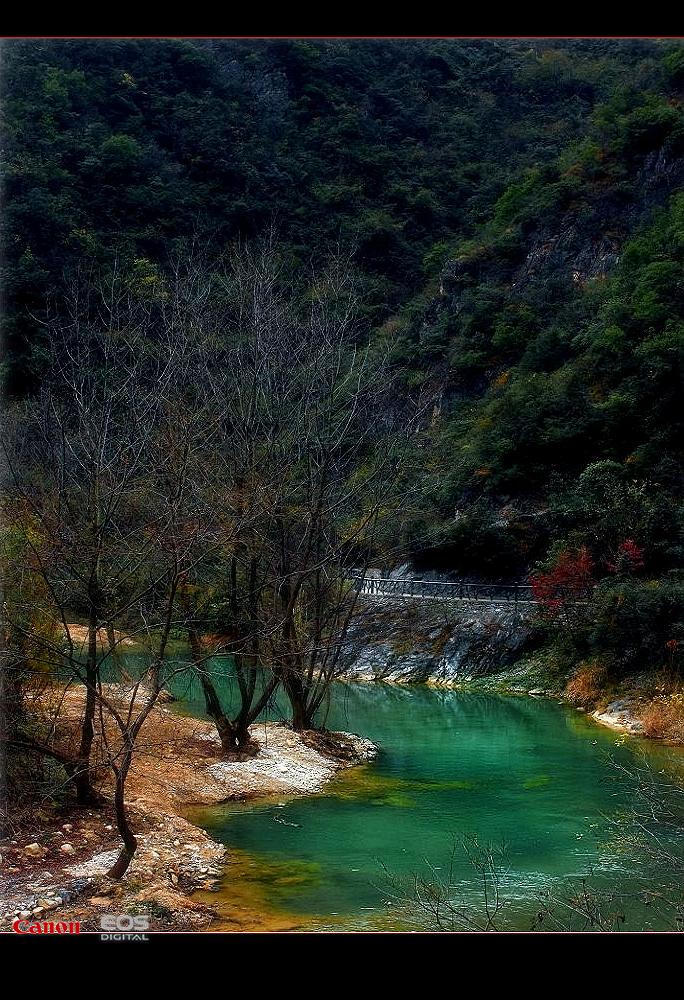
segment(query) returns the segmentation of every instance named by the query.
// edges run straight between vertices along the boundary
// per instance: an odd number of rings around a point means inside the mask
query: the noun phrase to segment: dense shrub
[[[681,670],[684,647],[684,582],[680,580],[659,579],[643,580],[623,578],[617,580],[605,580],[597,589],[594,600],[594,619],[587,634],[590,648],[609,657],[617,671],[622,672],[632,669],[645,669],[656,671],[669,665],[673,670]]]

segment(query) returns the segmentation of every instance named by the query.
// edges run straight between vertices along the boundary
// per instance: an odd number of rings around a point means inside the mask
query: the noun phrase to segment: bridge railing
[[[362,594],[381,597],[475,601],[481,601],[489,603],[536,603],[531,586],[524,584],[479,584],[460,581],[455,582],[368,576],[359,573],[350,575],[355,589]]]

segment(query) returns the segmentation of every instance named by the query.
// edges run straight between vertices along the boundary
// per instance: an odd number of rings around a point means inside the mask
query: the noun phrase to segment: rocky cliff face
[[[357,636],[357,651],[349,676],[360,679],[412,683],[452,684],[499,672],[512,665],[519,659],[531,636],[532,628],[529,616],[506,608],[468,606],[460,610],[417,608],[407,609],[403,618],[399,619],[390,638],[380,642],[364,642],[361,636]]]
[[[493,283],[504,278],[511,300],[525,295],[533,285],[578,286],[590,280],[607,276],[619,261],[621,247],[638,226],[648,221],[653,214],[684,181],[684,159],[661,148],[647,154],[623,184],[596,181],[588,186],[580,199],[572,199],[563,211],[548,220],[542,216],[532,225],[527,223],[522,241],[506,249],[485,242],[478,252],[446,261],[439,289],[445,309],[456,316],[468,310],[468,297],[463,295],[465,290],[480,283]]]

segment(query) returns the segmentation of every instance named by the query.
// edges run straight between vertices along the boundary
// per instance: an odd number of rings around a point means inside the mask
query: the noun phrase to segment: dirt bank
[[[340,769],[371,758],[376,750],[370,742],[349,734],[295,733],[283,725],[269,723],[252,726],[252,736],[259,746],[259,754],[247,759],[226,759],[211,724],[179,714],[170,705],[159,705],[142,729],[127,787],[127,800],[140,846],[124,879],[114,883],[105,874],[117,855],[120,843],[108,801],[112,779],[105,768],[96,769],[96,784],[106,800],[102,808],[41,809],[1,846],[0,899],[0,928],[7,932],[18,915],[26,919],[80,921],[83,930],[99,930],[102,914],[149,913],[152,930],[208,928],[216,916],[208,892],[219,889],[227,851],[182,815],[189,806],[275,795],[286,797],[318,791]],[[83,703],[80,691],[52,691],[50,696],[64,698],[62,713],[65,723],[59,739],[68,744],[70,724],[77,725]],[[102,734],[97,736],[94,759],[98,761]],[[197,890],[205,890],[199,899],[190,897]]]

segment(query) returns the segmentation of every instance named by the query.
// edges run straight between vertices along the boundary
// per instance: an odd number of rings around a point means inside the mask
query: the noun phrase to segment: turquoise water
[[[451,883],[451,895],[477,910],[482,904],[482,880],[461,847],[462,839],[474,834],[481,843],[503,848],[497,886],[506,903],[502,917],[506,925],[525,930],[539,908],[540,894],[589,879],[592,887],[623,891],[669,883],[671,871],[659,871],[625,835],[629,826],[615,823],[630,812],[635,794],[633,781],[614,765],[646,767],[665,794],[677,787],[672,769],[681,769],[681,752],[642,749],[638,743],[595,724],[578,713],[550,700],[421,688],[339,684],[335,690],[328,728],[352,731],[372,739],[381,748],[375,762],[342,772],[322,794],[290,800],[224,806],[201,811],[200,821],[214,838],[226,843],[241,860],[239,879],[251,881],[260,905],[300,917],[300,926],[352,929],[421,926],[415,906],[397,900],[392,878],[399,879],[402,897],[414,874]],[[628,905],[628,927],[662,927],[664,918],[635,897]],[[230,869],[225,891],[230,892]]]

